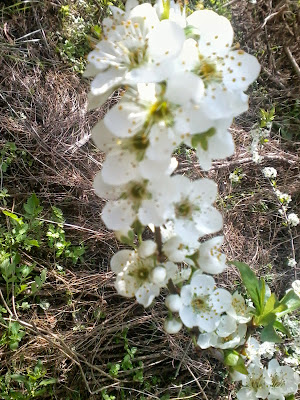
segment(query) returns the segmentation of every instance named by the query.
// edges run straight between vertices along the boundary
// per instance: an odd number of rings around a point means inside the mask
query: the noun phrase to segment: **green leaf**
[[[52,384],[55,384],[57,381],[57,379],[53,378],[48,378],[50,379],[45,379],[40,382],[39,381],[39,386],[44,386]]]
[[[260,290],[260,303],[261,307],[263,307],[265,303],[266,286],[265,282],[263,278],[260,278],[259,284]]]
[[[26,382],[27,378],[25,376],[18,374],[13,374],[9,376],[11,377],[10,378],[15,381],[18,382]]]
[[[280,317],[286,314],[294,311],[300,308],[300,299],[298,295],[292,290],[293,289],[289,290],[281,300],[278,304],[286,306],[286,309],[280,312],[277,312],[277,316]]]
[[[248,371],[246,367],[245,366],[244,361],[242,357],[240,357],[238,363],[233,367],[232,368],[237,371],[245,375],[248,375]]]
[[[40,205],[39,207],[40,202],[35,193],[32,193],[32,194],[28,199],[27,201],[23,206],[27,214],[32,217],[37,215],[41,212],[43,208]]]
[[[287,327],[282,324],[284,323],[280,323],[282,322],[276,320],[273,325],[275,329],[276,329],[283,333],[289,337],[291,336],[289,331]]]
[[[23,222],[22,218],[16,217],[18,216],[14,214],[5,210],[2,210],[3,214],[4,214],[9,217],[15,221],[20,225],[24,224],[23,223]]]
[[[262,316],[256,317],[254,319],[255,324],[257,325],[261,325],[266,326],[274,323],[276,319],[276,314],[273,312],[271,312]]]
[[[276,343],[281,343],[282,341],[282,340],[278,335],[275,330],[273,326],[273,323],[271,323],[264,328],[261,333],[261,338],[262,342],[267,342],[265,341]]]
[[[238,268],[240,272],[243,283],[245,286],[248,294],[252,300],[260,316],[261,313],[263,304],[261,304],[261,297],[262,299],[261,290],[261,284],[255,274],[248,265],[242,262],[234,261],[233,262],[229,262]],[[262,289],[263,291],[263,286]]]
[[[204,132],[196,134],[193,134],[192,137],[191,143],[194,148],[197,148],[199,144],[205,152],[206,151],[208,150],[208,138],[213,136],[216,132],[216,129],[213,127]]]
[[[37,240],[33,239],[29,240],[26,242],[31,246],[40,247],[40,246]]]

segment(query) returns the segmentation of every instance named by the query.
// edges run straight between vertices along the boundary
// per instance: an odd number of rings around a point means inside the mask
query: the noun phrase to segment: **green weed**
[[[39,398],[47,393],[47,395],[52,394],[52,386],[58,381],[54,378],[46,378],[47,371],[43,366],[41,361],[39,360],[32,371],[29,367],[26,374],[12,373],[9,371],[4,375],[0,376],[0,393],[1,399],[8,400],[16,399],[17,400],[29,400],[35,398]]]

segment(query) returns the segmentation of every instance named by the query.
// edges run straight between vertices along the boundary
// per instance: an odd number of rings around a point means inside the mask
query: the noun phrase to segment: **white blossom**
[[[174,232],[183,239],[185,243],[194,243],[198,238],[208,234],[216,232],[222,228],[222,215],[211,205],[215,200],[217,193],[217,188],[215,183],[207,178],[194,181],[190,181],[187,177],[177,175],[170,178],[169,185],[159,185],[153,190],[160,195],[159,203],[160,207],[160,213],[166,221],[171,220],[174,224]],[[153,208],[151,213],[149,202],[146,201],[147,209],[141,207],[139,211],[139,219],[145,226],[152,222],[152,214],[157,213],[157,210]],[[155,201],[154,196],[152,201]]]
[[[236,291],[236,292],[233,293],[232,298],[232,306],[227,312],[227,314],[233,317],[239,323],[245,323],[249,322],[252,318],[251,309],[249,306],[247,306],[243,297],[243,296]]]
[[[223,349],[232,349],[243,344],[245,340],[244,337],[246,333],[247,329],[246,324],[237,324],[235,319],[227,315],[223,315],[220,320],[220,322],[216,330],[210,333],[204,333],[200,334],[198,338],[197,343],[201,348],[205,349],[209,347],[213,347]]]
[[[104,19],[104,38],[97,44],[95,49],[88,56],[89,65],[84,76],[95,76],[91,84],[91,91],[94,96],[108,95],[116,88],[123,84],[136,84],[140,82],[156,82],[166,79],[171,62],[180,52],[185,39],[183,28],[173,21],[166,20],[160,21],[155,10],[149,3],[138,5],[132,8],[133,2],[126,2],[131,5],[127,7],[125,12],[115,7],[111,7],[113,14],[113,19]]]
[[[155,297],[159,295],[160,288],[164,287],[172,276],[176,274],[177,266],[170,262],[159,264],[157,264],[156,257],[156,244],[150,240],[142,242],[142,243],[137,251],[122,250],[114,254],[111,260],[111,268],[117,275],[115,286],[119,294],[126,297],[136,297],[137,301],[145,307],[148,307],[152,302]]]
[[[266,167],[262,169],[263,175],[267,178],[272,178],[272,179],[276,178],[277,174],[277,170],[275,168],[271,167]]]
[[[288,258],[287,263],[287,265],[293,268],[297,265],[297,263],[295,259],[293,258]]]
[[[296,280],[292,283],[292,287],[297,296],[300,297],[300,280]]]
[[[290,213],[287,217],[288,224],[294,227],[298,225],[300,221],[298,215],[294,213]]]
[[[277,189],[275,189],[275,193],[279,201],[283,204],[284,204],[288,205],[291,201],[292,200],[290,195],[286,193],[284,193]]]
[[[201,270],[206,273],[211,274],[217,274],[221,273],[225,270],[226,266],[226,256],[222,253],[220,249],[223,243],[224,237],[222,236],[218,236],[211,239],[200,244],[198,251],[197,263]]]
[[[265,378],[265,374],[264,374],[266,370],[260,364],[252,363],[247,367],[248,375],[244,375],[240,374],[240,379],[242,382],[243,387],[237,392],[237,400],[256,400],[259,398],[266,399],[269,392],[269,388],[266,382]]]
[[[268,400],[284,400],[286,395],[295,394],[297,391],[300,380],[299,378],[299,374],[295,372],[291,367],[287,366],[280,366],[276,359],[272,359],[268,364],[268,368],[267,371],[264,371],[265,380],[269,387],[269,391]]]
[[[183,324],[189,328],[195,327],[197,326],[201,332],[213,332],[221,320],[221,315],[229,309],[231,305],[231,294],[225,289],[216,288],[214,279],[210,276],[202,274],[200,271],[196,271],[192,276],[190,284],[185,285],[181,288],[180,299],[176,302],[175,297],[172,301],[172,304],[182,304],[178,311]]]

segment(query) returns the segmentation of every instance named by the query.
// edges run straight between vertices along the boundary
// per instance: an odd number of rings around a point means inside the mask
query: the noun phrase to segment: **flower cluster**
[[[248,375],[241,374],[237,372],[232,373],[233,380],[241,381],[243,387],[238,391],[237,396],[238,400],[255,400],[259,398],[271,400],[284,400],[287,396],[295,394],[297,391],[300,380],[299,374],[294,371],[290,366],[281,366],[275,358],[269,360],[267,369],[262,362],[261,357],[264,356],[270,359],[273,355],[274,351],[274,345],[266,343],[260,345],[258,341],[251,337],[248,342],[248,346],[246,352],[248,358],[250,362],[247,368]]]
[[[221,230],[223,223],[222,215],[214,206],[217,195],[217,184],[208,178],[193,180],[176,174],[177,162],[172,155],[180,144],[194,149],[202,169],[209,170],[213,160],[230,156],[234,151],[233,139],[228,129],[234,117],[248,109],[248,97],[244,92],[258,76],[260,67],[256,58],[233,45],[233,31],[229,20],[209,10],[198,10],[187,16],[185,10],[171,0],[158,0],[153,7],[149,2],[139,5],[136,0],[127,0],[124,11],[111,5],[111,16],[103,20],[103,37],[88,57],[89,62],[85,76],[92,77],[89,109],[99,107],[117,88],[122,95],[120,100],[92,130],[92,137],[97,147],[106,154],[101,171],[95,176],[94,189],[97,195],[107,200],[102,212],[102,218],[106,226],[115,232],[117,237],[132,248],[118,251],[111,259],[111,269],[116,275],[115,287],[119,294],[128,298],[135,297],[139,304],[149,307],[162,288],[168,288],[170,292],[165,302],[170,314],[164,325],[166,332],[176,333],[184,326],[197,332],[197,343],[202,348],[214,347],[225,351],[243,346],[247,340],[247,324],[253,317],[252,309],[247,306],[242,296],[236,292],[232,295],[226,289],[217,287],[213,275],[222,273],[226,267],[226,257],[221,251],[223,236],[214,236]],[[148,226],[155,232],[155,241],[143,237]],[[296,221],[292,217],[291,226]]]
[[[224,259],[216,246],[209,242],[200,244],[199,238],[218,232],[222,227],[222,216],[213,206],[217,193],[216,183],[208,179],[190,180],[185,176],[172,175],[177,166],[176,160],[172,158],[173,151],[181,144],[194,148],[202,168],[209,169],[213,159],[231,156],[234,151],[233,140],[228,130],[233,118],[248,109],[248,97],[244,92],[258,75],[260,68],[256,58],[239,49],[233,48],[233,30],[228,20],[209,10],[196,11],[187,17],[178,4],[168,1],[158,1],[154,7],[147,3],[139,5],[135,0],[128,0],[124,10],[111,6],[112,16],[103,20],[103,37],[88,57],[89,62],[85,75],[93,77],[89,99],[89,108],[100,106],[115,89],[125,88],[120,102],[109,110],[102,121],[98,122],[92,132],[94,143],[107,155],[101,170],[96,176],[93,188],[100,197],[108,199],[102,213],[103,220],[108,228],[127,236],[136,223],[146,226],[152,223],[156,228],[172,223],[172,236],[163,243],[164,257],[173,263],[190,260],[194,267],[211,274],[223,272],[225,265]],[[126,273],[129,264],[141,262],[131,258],[122,262],[124,271],[117,267],[118,281],[121,273],[123,279],[134,279],[132,273]],[[116,283],[117,290],[124,295],[120,283]],[[160,265],[153,254],[154,265]],[[205,255],[210,251],[212,255]]]
[[[166,303],[171,312],[178,313],[179,318],[174,316],[166,321],[165,328],[170,332],[178,331],[183,324],[187,327],[198,327],[200,334],[198,342],[201,347],[213,346],[224,348],[242,343],[246,331],[247,311],[242,299],[221,288],[217,289],[212,275],[222,273],[226,267],[226,260],[220,249],[223,242],[222,235],[199,243],[200,238],[219,232],[223,223],[221,214],[214,206],[217,194],[217,186],[212,180],[204,178],[192,181],[184,176],[175,175],[178,162],[171,155],[181,143],[195,149],[201,168],[208,170],[214,159],[230,156],[235,151],[232,136],[228,130],[234,117],[248,109],[248,97],[244,92],[257,77],[260,67],[256,58],[233,46],[233,31],[229,20],[209,10],[200,10],[186,16],[185,10],[172,1],[158,1],[153,7],[148,3],[138,5],[137,0],[128,0],[124,10],[111,6],[111,16],[103,20],[103,38],[88,56],[89,63],[85,75],[92,78],[89,105],[90,109],[100,106],[116,89],[123,88],[121,99],[91,131],[96,146],[107,154],[102,168],[95,178],[94,188],[97,195],[108,200],[103,208],[102,217],[106,226],[135,249],[118,251],[111,259],[111,267],[117,276],[115,286],[120,295],[134,298],[147,308],[171,280],[182,287],[168,297]],[[142,233],[146,226],[154,226],[160,237],[160,244],[150,240],[142,241]],[[134,233],[140,238],[138,247],[134,242]]]

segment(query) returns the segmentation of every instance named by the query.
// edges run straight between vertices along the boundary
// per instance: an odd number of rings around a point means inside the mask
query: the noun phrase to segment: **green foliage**
[[[66,262],[70,261],[75,264],[81,258],[85,251],[84,246],[72,246],[71,242],[66,240],[63,227],[64,219],[62,211],[56,207],[52,207],[52,219],[53,223],[46,224],[42,217],[43,208],[34,192],[23,205],[23,214],[16,213],[3,208],[0,218],[4,219],[3,223],[0,227],[0,283],[5,285],[5,294],[7,307],[15,307],[21,312],[30,309],[31,305],[31,298],[37,295],[39,291],[45,283],[47,278],[47,270],[37,268],[34,262],[29,263],[27,258],[23,259],[23,252],[34,254],[37,251],[41,252],[41,258],[46,251],[48,257],[52,253],[54,262],[59,257],[64,259]],[[25,333],[21,326],[18,322],[12,322],[7,318],[1,315],[7,314],[8,310],[1,306],[0,309],[0,320],[3,327],[5,328],[0,339],[0,344],[9,346],[11,350],[16,350]],[[39,304],[42,309],[47,309],[50,304],[42,300]]]
[[[260,128],[269,128],[275,117],[275,107],[273,107],[269,110],[260,109]]]
[[[28,166],[31,166],[33,162],[32,158],[31,158],[25,150],[21,150],[17,148],[16,144],[13,142],[7,142],[9,141],[5,142],[0,152],[0,174],[5,173],[11,168],[16,161],[20,161],[21,158]]]
[[[0,376],[0,393],[1,399],[8,400],[14,399],[21,400],[29,400],[35,398],[39,398],[47,393],[47,394],[51,394],[53,385],[58,381],[54,378],[45,378],[47,371],[43,366],[41,361],[39,360],[35,366],[33,370],[27,369],[27,374],[13,373],[9,371],[4,375]]]
[[[133,375],[133,380],[139,382],[143,382],[144,379],[143,374],[143,363],[135,361],[135,355],[137,351],[137,347],[131,347],[128,340],[127,336],[128,330],[124,330],[121,334],[116,337],[117,344],[121,339],[124,343],[124,347],[125,353],[123,358],[120,363],[108,363],[109,371],[109,375],[117,377],[120,371],[127,371],[132,369],[136,369]]]
[[[59,208],[52,206],[52,214],[51,219],[57,224],[48,224],[48,227],[46,235],[48,239],[48,243],[49,247],[55,251],[55,256],[58,258],[63,257],[71,260],[73,264],[75,264],[82,259],[82,255],[85,253],[85,249],[83,245],[77,246],[72,246],[71,242],[66,240],[65,233],[64,228],[63,230],[64,219],[62,211]]]
[[[19,343],[25,335],[26,333],[18,322],[12,322],[10,320],[7,326],[7,330],[4,333],[0,340],[0,345],[9,345],[10,350],[15,350],[19,347]]]
[[[288,291],[284,297],[279,301],[274,293],[267,294],[265,282],[263,278],[259,280],[251,269],[247,264],[240,262],[231,262],[239,269],[243,283],[249,296],[253,302],[255,307],[255,311],[253,319],[253,326],[262,326],[263,328],[261,332],[261,340],[278,343],[282,342],[281,338],[276,331],[276,330],[289,336],[289,331],[279,319],[279,318],[288,313],[290,313],[300,308],[300,299],[292,289]]]

